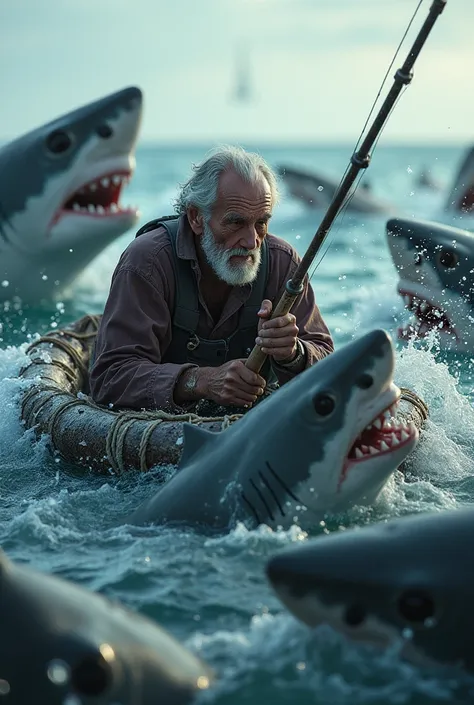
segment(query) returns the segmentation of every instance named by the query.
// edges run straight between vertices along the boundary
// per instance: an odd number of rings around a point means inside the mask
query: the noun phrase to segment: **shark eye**
[[[414,262],[415,266],[419,266],[422,264],[423,260],[423,259],[422,255],[418,252],[417,251],[414,255]]]
[[[313,405],[316,412],[319,416],[326,417],[330,415],[334,411],[336,404],[335,397],[327,393],[323,393],[316,396],[313,400]]]
[[[453,250],[442,249],[438,255],[438,260],[440,264],[444,267],[449,269],[456,267],[459,261],[459,256]]]
[[[113,134],[113,129],[106,123],[102,123],[97,129],[97,134],[102,138],[106,139],[110,138]]]
[[[113,674],[111,670],[110,665],[100,653],[87,655],[78,663],[74,667],[71,672],[71,684],[76,693],[81,695],[93,697],[100,697],[111,684]]]
[[[373,377],[369,374],[368,373],[364,373],[357,379],[356,384],[362,389],[367,389],[371,387],[373,385],[374,381]]]
[[[49,151],[54,154],[62,154],[68,150],[72,144],[72,138],[70,134],[64,130],[59,129],[50,133],[46,140],[46,145]]]
[[[398,608],[401,615],[406,621],[413,623],[423,623],[428,619],[433,617],[435,613],[435,604],[432,597],[426,592],[419,590],[411,590],[402,594],[398,601]]]

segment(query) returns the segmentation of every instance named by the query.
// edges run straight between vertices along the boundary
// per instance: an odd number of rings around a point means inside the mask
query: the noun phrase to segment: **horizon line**
[[[266,148],[299,148],[311,147],[318,148],[346,148],[354,150],[356,143],[348,138],[332,138],[328,140],[320,139],[301,139],[281,138],[261,139],[257,137],[249,138],[219,138],[215,139],[199,138],[157,138],[145,137],[137,140],[136,148],[145,147],[154,147],[174,149],[179,148],[209,148],[213,146],[228,144],[233,145],[245,144],[253,147],[258,146]],[[466,148],[470,145],[474,145],[474,139],[461,138],[443,141],[435,137],[430,140],[425,139],[407,138],[403,139],[393,138],[386,142],[379,142],[371,149],[395,148],[411,147],[442,148]],[[23,133],[14,137],[0,137],[0,148],[11,142],[29,133]]]

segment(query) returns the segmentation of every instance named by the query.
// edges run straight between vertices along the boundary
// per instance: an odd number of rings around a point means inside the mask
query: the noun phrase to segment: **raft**
[[[47,433],[52,452],[69,464],[95,473],[119,475],[131,470],[146,471],[159,465],[178,464],[183,450],[183,426],[185,422],[197,424],[209,431],[222,432],[242,417],[240,413],[206,416],[196,412],[176,415],[161,411],[116,410],[95,404],[89,395],[89,365],[101,315],[87,315],[61,329],[52,330],[31,343],[27,349],[28,362],[18,374],[22,380],[31,380],[21,395],[21,420],[26,429],[34,429],[37,439]],[[403,388],[398,414],[405,419],[411,418],[420,430],[428,416],[428,406],[415,393]]]

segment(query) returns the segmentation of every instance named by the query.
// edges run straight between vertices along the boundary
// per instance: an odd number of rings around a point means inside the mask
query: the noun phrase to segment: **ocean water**
[[[395,649],[384,653],[349,642],[325,627],[310,631],[284,610],[264,577],[265,561],[283,546],[306,540],[309,535],[296,525],[286,532],[274,532],[264,527],[251,532],[240,526],[225,536],[211,538],[190,530],[116,528],[122,518],[154,489],[154,475],[133,473],[121,479],[71,476],[59,460],[50,456],[45,438],[37,441],[19,425],[19,383],[16,376],[25,358],[26,343],[33,335],[63,325],[87,313],[101,313],[114,265],[135,232],[130,231],[101,253],[58,303],[26,309],[11,301],[1,312],[0,374],[0,544],[11,558],[28,562],[37,569],[52,572],[124,602],[128,606],[156,620],[216,669],[218,683],[203,699],[215,705],[309,703],[316,705],[463,703],[474,702],[473,682],[466,676],[437,669],[418,669],[400,660]],[[421,345],[397,343],[396,383],[413,388],[431,407],[424,442],[413,455],[414,480],[407,484],[399,473],[395,474],[373,508],[355,508],[344,517],[330,518],[307,533],[313,535],[411,513],[459,507],[474,501],[474,410],[472,406],[472,360],[441,353],[434,338]],[[385,216],[343,214],[336,221],[312,272],[312,282],[321,310],[338,346],[374,327],[384,327],[394,334],[405,314],[396,291],[396,277],[385,239]],[[379,144],[365,178],[371,183],[373,193],[391,202],[401,215],[434,218],[447,193],[418,189],[415,178],[423,166],[448,188],[465,147],[389,147]],[[188,177],[191,162],[199,161],[207,149],[202,146],[161,147],[142,144],[137,151],[137,171],[122,200],[141,206],[142,222],[172,212],[171,203],[179,183]],[[271,164],[301,165],[340,178],[347,165],[352,151],[350,146],[316,147],[267,146],[259,149]],[[272,232],[293,243],[301,254],[306,249],[323,215],[288,197],[283,186],[283,198],[272,220]]]

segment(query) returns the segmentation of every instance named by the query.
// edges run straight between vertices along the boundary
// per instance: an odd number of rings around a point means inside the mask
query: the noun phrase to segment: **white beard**
[[[213,233],[208,224],[204,222],[203,232],[201,239],[201,245],[205,256],[208,263],[213,269],[219,278],[231,286],[243,286],[253,282],[256,278],[261,261],[261,247],[252,250],[248,250],[244,248],[237,248],[227,249],[216,243]],[[231,264],[229,261],[232,256],[248,256],[252,257],[252,261],[239,264]]]

